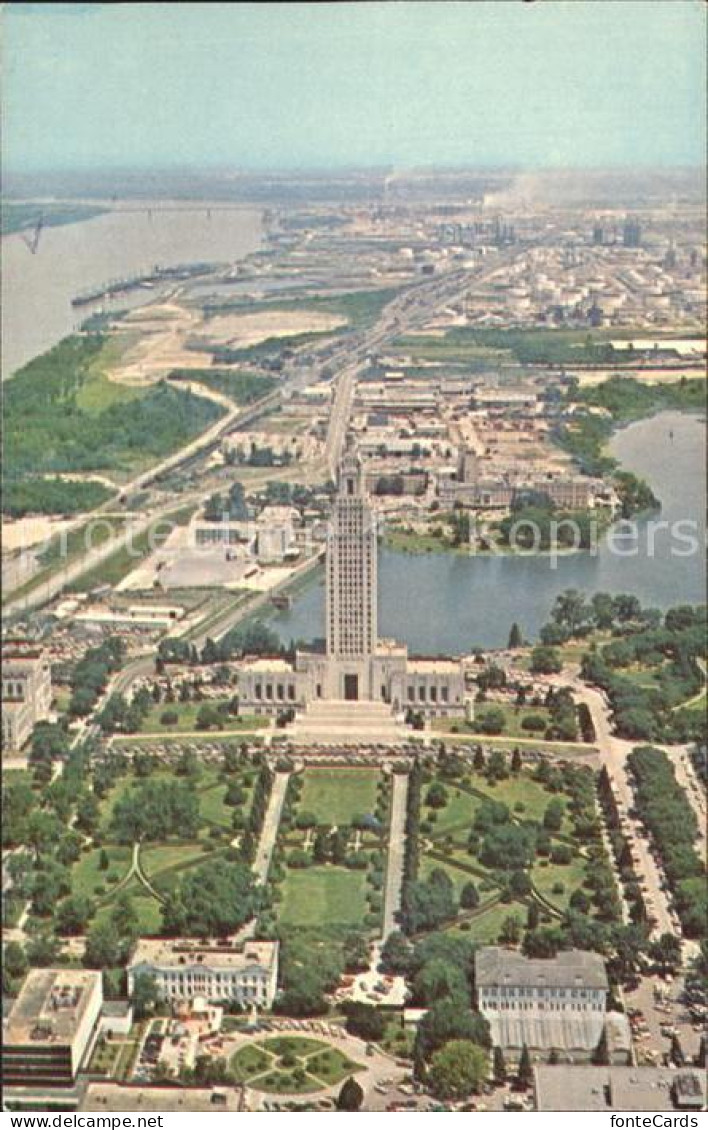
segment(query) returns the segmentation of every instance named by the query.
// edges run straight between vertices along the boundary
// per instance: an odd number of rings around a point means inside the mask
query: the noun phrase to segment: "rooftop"
[[[536,988],[577,988],[608,989],[608,983],[604,962],[601,956],[592,952],[573,949],[561,952],[553,959],[530,959],[517,952],[498,947],[482,947],[475,956],[475,979],[478,987],[506,986]]]
[[[704,1072],[658,1067],[639,1067],[551,1066],[541,1065],[534,1068],[537,1111],[657,1111],[688,1107],[703,1109],[706,1103],[706,1083]]]
[[[138,942],[130,962],[131,968],[143,964],[159,967],[212,968],[242,970],[258,967],[271,969],[277,960],[278,943],[273,941],[249,941],[240,945],[195,939],[142,938]]]
[[[241,669],[245,671],[278,674],[293,673],[293,665],[288,661],[280,657],[269,657],[264,657],[245,658],[241,665]]]
[[[138,1086],[99,1082],[89,1082],[81,1107],[81,1111],[158,1111],[168,1113],[182,1111],[223,1111],[234,1112],[240,1110],[241,1090],[235,1087],[190,1087],[169,1085],[165,1086]]]
[[[32,1044],[37,1045],[72,1042],[89,1002],[96,993],[102,994],[102,978],[100,972],[83,970],[34,969],[29,972],[5,1022],[4,1037],[6,1044]]]

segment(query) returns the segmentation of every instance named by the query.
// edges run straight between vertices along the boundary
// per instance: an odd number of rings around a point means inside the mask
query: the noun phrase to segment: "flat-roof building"
[[[29,972],[3,1026],[2,1076],[5,1087],[22,1086],[71,1087],[92,1043],[101,1011],[103,998],[101,973],[96,971],[65,969],[34,969]]]
[[[534,1089],[536,1110],[545,1112],[578,1111],[621,1111],[644,1112],[680,1110],[704,1110],[706,1106],[706,1080],[704,1071],[645,1066],[554,1066],[540,1065],[534,1068]]]
[[[129,996],[133,994],[136,976],[145,973],[154,977],[161,995],[168,1002],[191,1000],[199,996],[210,1002],[237,1001],[243,1007],[255,1006],[270,1009],[277,989],[279,943],[274,941],[247,941],[241,945],[191,939],[143,938],[138,941],[127,970]]]
[[[512,1058],[519,1056],[524,1045],[532,1054],[541,1055],[553,1051],[573,1061],[589,1057],[597,1047],[607,1023],[606,1003],[609,987],[603,959],[600,955],[587,951],[574,950],[562,951],[554,958],[530,959],[518,952],[498,947],[482,947],[475,956],[475,984],[478,1007],[489,1023],[493,1042]],[[621,1062],[626,1062],[629,1044],[622,1030],[622,1019],[611,1013],[613,1046]]]

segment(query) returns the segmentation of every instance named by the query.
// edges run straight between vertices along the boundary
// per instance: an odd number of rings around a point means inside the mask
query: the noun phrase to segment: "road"
[[[634,792],[627,762],[628,756],[637,743],[618,738],[612,733],[609,707],[604,697],[598,690],[577,682],[574,686],[576,699],[586,703],[590,711],[596,734],[596,742],[601,762],[607,769],[615,784],[616,793],[623,807],[622,813],[631,841],[631,845],[638,861],[637,868],[644,889],[643,893],[650,915],[655,919],[654,934],[675,933],[675,920],[670,909],[668,892],[663,889],[665,878],[650,849],[650,842],[641,823],[629,815],[635,805]]]
[[[400,909],[402,888],[405,845],[405,827],[408,790],[408,774],[393,773],[392,778],[392,788],[388,859],[385,886],[382,937],[383,942],[397,928],[396,915]]]
[[[266,883],[271,859],[275,844],[289,778],[289,772],[275,772],[274,778],[266,812],[253,866],[257,881],[262,884]]]

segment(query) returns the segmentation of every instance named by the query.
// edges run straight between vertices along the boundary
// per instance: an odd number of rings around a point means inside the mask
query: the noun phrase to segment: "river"
[[[596,553],[582,552],[560,557],[553,568],[549,556],[463,556],[444,553],[413,555],[382,548],[379,553],[379,634],[407,643],[412,652],[422,654],[458,654],[476,647],[505,647],[512,622],[518,622],[527,638],[535,638],[560,591],[573,587],[590,594],[599,591],[634,593],[644,605],[665,608],[681,603],[697,603],[705,600],[704,561],[706,499],[704,482],[705,422],[694,416],[667,412],[629,426],[614,435],[610,450],[625,468],[647,479],[662,504],[661,513],[652,517],[672,525],[679,521],[695,523],[675,531],[650,526],[650,518],[637,523],[637,538],[602,542]],[[297,595],[290,611],[275,614],[269,623],[285,642],[324,636],[324,586],[320,578]],[[694,528],[699,546],[693,553],[677,535],[687,535]]]
[[[159,203],[153,209],[113,211],[86,221],[60,226],[45,226],[34,255],[20,232],[2,237],[2,372],[6,376],[74,331],[100,304],[106,309],[125,309],[154,300],[161,290],[137,290],[107,302],[72,308],[71,299],[81,292],[115,279],[145,274],[155,266],[165,267],[190,262],[233,263],[260,247],[262,227],[259,209],[208,209],[208,204],[161,210]]]

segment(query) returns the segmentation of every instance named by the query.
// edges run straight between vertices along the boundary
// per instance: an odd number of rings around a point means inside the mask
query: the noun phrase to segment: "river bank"
[[[70,301],[78,294],[104,285],[111,279],[132,277],[151,272],[155,266],[170,267],[189,262],[217,262],[232,265],[260,248],[263,228],[262,211],[257,207],[220,208],[203,201],[170,207],[168,202],[111,202],[110,210],[83,221],[44,227],[33,254],[22,232],[2,236],[2,366],[3,378],[12,375],[16,370],[75,331],[93,307],[73,308]],[[100,304],[106,309],[139,307],[170,291],[171,283],[148,289],[140,289]]]

